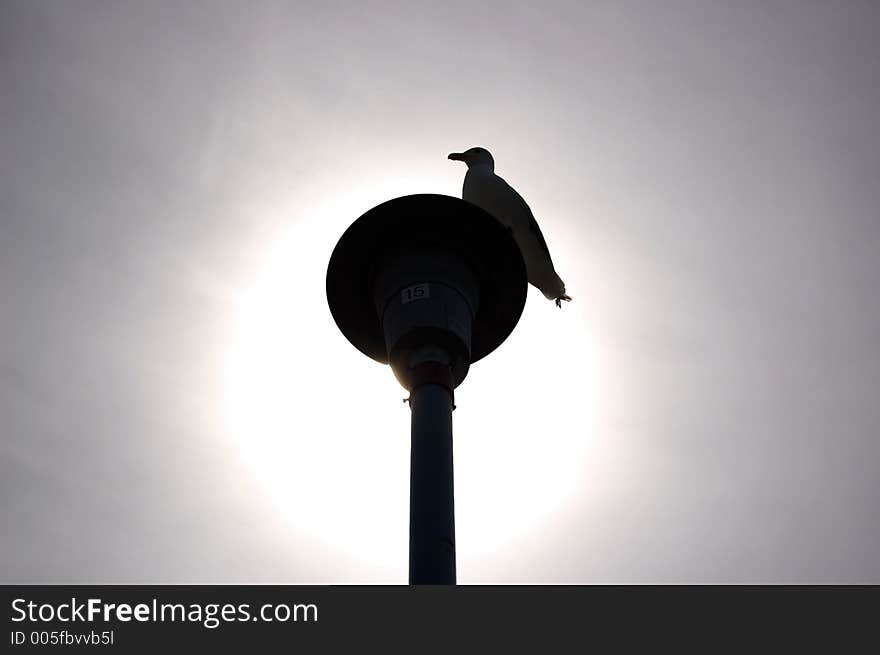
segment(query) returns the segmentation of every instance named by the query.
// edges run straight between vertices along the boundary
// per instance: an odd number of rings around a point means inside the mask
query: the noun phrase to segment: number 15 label
[[[419,283],[421,284],[412,285],[406,288],[401,291],[401,302],[404,304],[417,300],[429,298],[429,285],[426,283]]]

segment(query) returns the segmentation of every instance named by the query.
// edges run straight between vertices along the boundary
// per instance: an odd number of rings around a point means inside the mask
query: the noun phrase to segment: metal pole
[[[415,387],[410,395],[411,417],[411,437],[410,542],[409,583],[415,585],[452,585],[456,583],[454,520],[452,424],[453,400],[449,389],[440,384],[428,383]]]

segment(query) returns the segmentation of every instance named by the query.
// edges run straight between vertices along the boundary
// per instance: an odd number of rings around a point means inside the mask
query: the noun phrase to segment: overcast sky
[[[354,219],[379,202],[411,192],[459,195],[465,167],[445,156],[478,144],[493,151],[497,170],[530,202],[573,301],[559,310],[532,288],[518,329],[492,356],[476,364],[455,397],[457,570],[460,583],[880,582],[880,72],[880,11],[876,2],[317,2],[113,2],[2,0],[0,8],[0,552],[3,582],[60,583],[406,583],[409,411],[390,370],[361,356],[335,328],[324,295],[326,265],[336,240]]]

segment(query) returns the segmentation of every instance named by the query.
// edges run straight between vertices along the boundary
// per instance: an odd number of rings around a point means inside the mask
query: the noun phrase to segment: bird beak
[[[464,154],[462,153],[452,153],[448,155],[448,159],[452,160],[463,161],[464,161]]]

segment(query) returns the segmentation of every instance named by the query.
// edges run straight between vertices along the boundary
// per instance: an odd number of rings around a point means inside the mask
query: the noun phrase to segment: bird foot
[[[573,299],[571,297],[565,294],[563,294],[555,299],[555,303],[558,308],[561,308],[561,301],[564,301],[569,302]]]

